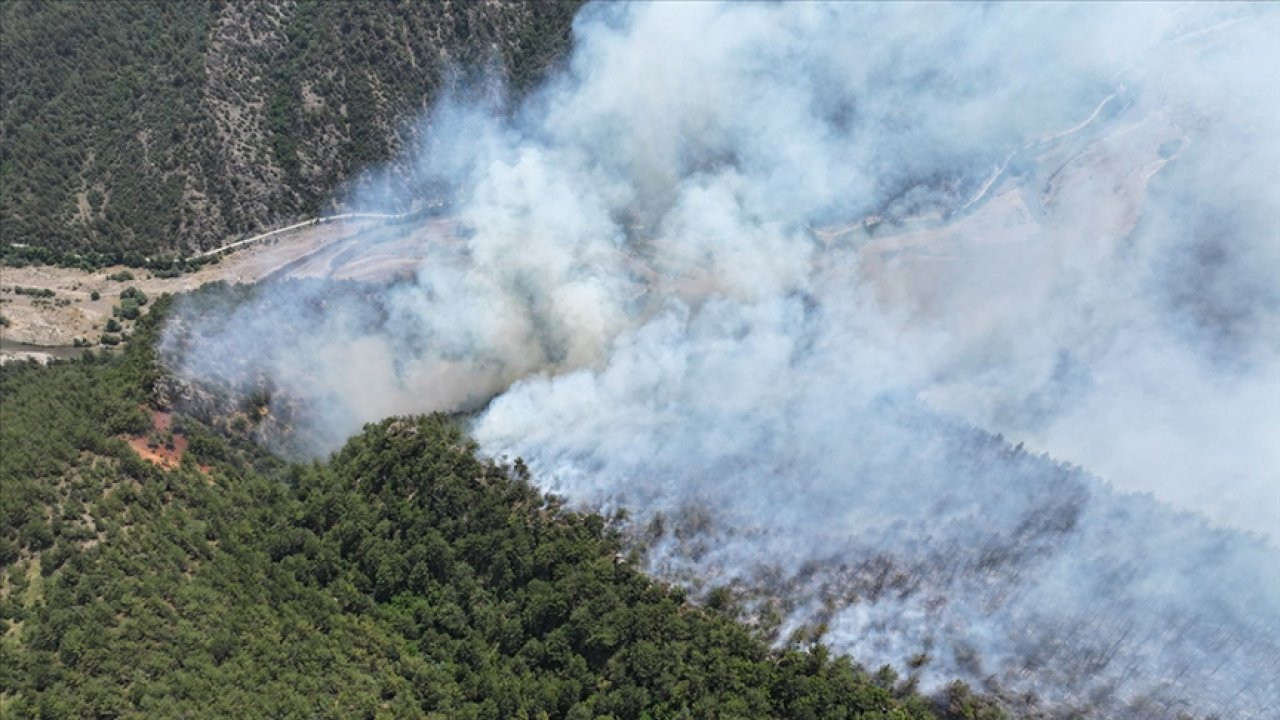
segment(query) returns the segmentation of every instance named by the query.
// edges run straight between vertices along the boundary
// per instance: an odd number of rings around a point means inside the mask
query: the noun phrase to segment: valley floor
[[[328,223],[308,225],[257,243],[237,248],[197,271],[170,278],[157,277],[149,271],[116,266],[89,272],[78,269],[53,266],[0,267],[0,313],[7,321],[0,325],[0,362],[31,357],[41,360],[79,354],[81,347],[74,344],[80,339],[86,347],[95,347],[123,291],[132,286],[151,296],[189,291],[211,282],[252,283],[279,277],[342,277],[374,279],[410,272],[419,260],[406,238],[370,239],[386,223],[375,218],[357,218]],[[449,221],[429,222],[426,228],[453,232]],[[19,289],[54,292],[51,297],[20,293]]]

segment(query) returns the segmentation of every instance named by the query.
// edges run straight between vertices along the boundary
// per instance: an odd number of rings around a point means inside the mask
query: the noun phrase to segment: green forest
[[[458,68],[488,68],[516,93],[531,86],[568,45],[570,24],[579,1],[472,3],[175,0],[171,2],[5,1],[0,9],[0,238],[0,259],[57,262],[90,258],[95,265],[179,258],[237,236],[288,223],[322,210],[336,194],[340,201],[363,170],[385,163],[416,137],[415,120],[425,112]]]
[[[999,717],[996,712],[958,683],[943,699],[926,699],[888,668],[870,671],[816,643],[771,650],[725,612],[692,604],[681,590],[645,577],[603,516],[571,510],[532,487],[522,462],[506,467],[478,457],[474,443],[446,416],[394,418],[369,426],[325,462],[287,463],[238,435],[214,431],[192,418],[175,415],[172,430],[188,443],[179,465],[167,470],[142,460],[122,438],[147,432],[160,369],[152,346],[170,298],[162,297],[126,349],[51,364],[15,363],[0,369],[0,718],[862,718]]]

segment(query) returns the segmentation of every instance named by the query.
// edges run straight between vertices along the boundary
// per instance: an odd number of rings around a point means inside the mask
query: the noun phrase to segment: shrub
[[[131,298],[123,301],[121,305],[113,307],[113,316],[131,320],[135,319],[140,316],[140,311],[137,301]]]
[[[148,299],[144,292],[134,286],[130,286],[121,293],[120,298],[123,300],[135,300],[138,305],[144,305],[147,303]]]
[[[34,288],[18,286],[13,289],[16,294],[31,296],[38,298],[44,298],[53,297],[57,294],[52,289],[44,288]]]

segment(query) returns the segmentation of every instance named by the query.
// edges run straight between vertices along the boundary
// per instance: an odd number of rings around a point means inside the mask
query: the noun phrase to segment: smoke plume
[[[410,282],[272,282],[238,305],[187,301],[165,346],[171,366],[194,381],[269,388],[306,408],[293,435],[321,454],[365,423],[392,413],[468,412],[474,436],[493,456],[524,456],[542,486],[589,507],[626,509],[653,571],[701,590],[737,587],[746,613],[782,640],[824,630],[823,640],[865,662],[913,666],[928,686],[961,676],[1054,712],[1156,718],[1188,712],[1261,719],[1280,710],[1280,281],[1280,13],[1265,5],[690,4],[588,5],[575,22],[575,48],[564,69],[514,108],[496,93],[458,92],[430,114],[403,188],[448,197],[447,220],[390,228],[364,248],[413,247]]]

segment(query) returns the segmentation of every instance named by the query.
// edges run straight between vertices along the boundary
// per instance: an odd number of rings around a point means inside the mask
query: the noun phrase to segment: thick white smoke
[[[511,113],[484,102],[447,102],[430,117],[416,183],[451,189],[457,233],[418,232],[425,259],[412,282],[360,292],[278,283],[232,311],[191,306],[169,348],[174,367],[196,379],[266,384],[309,408],[300,431],[328,450],[364,422],[392,413],[479,410],[472,431],[489,453],[524,456],[541,484],[584,504],[625,508],[650,537],[652,569],[704,588],[731,583],[747,592],[752,613],[778,615],[784,629],[824,620],[829,643],[866,661],[902,664],[924,652],[926,682],[962,675],[1108,715],[1166,717],[1183,710],[1262,718],[1280,711],[1280,552],[1280,145],[1280,15],[1273,6],[717,4],[590,5],[578,18],[570,67]],[[987,432],[1085,466],[1103,480],[1004,443]]]

